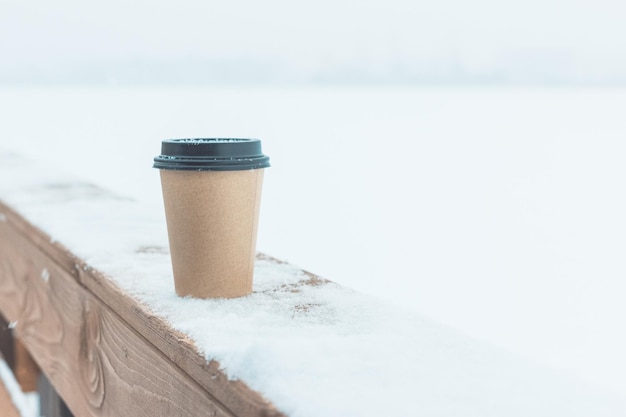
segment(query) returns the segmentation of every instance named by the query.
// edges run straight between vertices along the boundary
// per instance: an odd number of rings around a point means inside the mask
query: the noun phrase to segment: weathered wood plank
[[[135,329],[141,329],[141,333],[165,355],[170,358],[204,388],[214,396],[236,415],[241,416],[259,417],[264,416],[281,416],[278,412],[258,394],[252,392],[242,381],[230,381],[219,369],[219,363],[212,361],[208,363],[198,352],[192,341],[184,335],[172,329],[142,305],[131,299],[116,294],[121,291],[97,271],[87,269],[79,273],[80,281],[95,294],[102,298],[109,306],[126,318]]]
[[[14,374],[23,392],[33,392],[37,390],[37,382],[40,372],[39,368],[26,348],[18,338],[14,339],[15,347],[14,349],[15,355]]]
[[[31,249],[38,249],[62,270],[67,278],[73,278],[79,286],[100,300],[131,328],[144,338],[162,354],[188,375],[214,399],[221,406],[235,415],[248,417],[283,416],[275,407],[249,388],[242,381],[231,381],[219,370],[220,364],[214,361],[208,363],[199,353],[193,342],[184,335],[174,330],[166,323],[147,309],[144,305],[126,294],[109,279],[98,271],[91,268],[83,261],[71,253],[63,246],[32,225],[8,206],[0,202],[0,209],[6,216],[5,225],[13,229],[31,244]]]
[[[92,416],[233,416],[231,412],[123,320],[109,307],[83,287],[68,273],[35,247],[17,230],[5,222],[0,222],[0,308],[7,319],[15,324],[14,331],[27,347],[75,415]]]

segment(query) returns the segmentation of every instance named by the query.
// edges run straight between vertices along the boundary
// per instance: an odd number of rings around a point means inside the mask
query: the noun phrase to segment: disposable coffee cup
[[[161,154],[154,159],[154,168],[158,168],[160,172],[175,287],[177,295],[201,298],[233,298],[251,294],[252,286],[261,195],[264,169],[270,166],[268,157],[262,154],[261,140],[252,139],[202,138],[198,139],[171,139],[162,141]]]

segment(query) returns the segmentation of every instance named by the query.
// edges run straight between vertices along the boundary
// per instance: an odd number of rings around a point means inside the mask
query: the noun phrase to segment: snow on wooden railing
[[[109,196],[96,187],[49,172],[30,172],[32,182],[27,177],[26,160],[4,153],[1,166],[17,176],[11,182],[7,181],[6,171],[1,174],[4,195],[0,195],[0,311],[17,337],[23,343],[76,416],[258,416],[281,415],[274,406],[240,381],[229,380],[216,361],[207,361],[190,338],[153,313],[146,305],[120,288],[114,282],[23,216],[3,201],[7,194],[20,195],[44,213],[42,217],[69,229],[78,225],[61,218],[63,209],[54,212],[53,206],[79,201],[101,205]],[[107,233],[98,227],[107,225],[94,216],[85,223],[91,230],[78,231],[79,238],[99,239]],[[137,256],[168,256],[166,248],[153,243],[140,246],[134,251]],[[66,215],[79,218],[87,214],[77,211]],[[132,204],[129,200],[111,196],[111,200]],[[46,185],[37,189],[38,179]],[[134,233],[130,226],[126,233]],[[133,263],[133,258],[122,261]]]
[[[257,416],[280,415],[273,406],[241,382],[229,381],[215,361],[207,362],[199,353],[193,342],[152,313],[139,301],[123,292],[107,278],[46,235],[5,204],[0,203],[0,211],[3,217],[0,223],[0,310],[76,416],[234,416]]]
[[[541,415],[596,416],[625,415],[626,405],[609,395],[485,345],[420,316],[357,293],[262,254],[257,259],[253,294],[233,300],[201,300],[176,297],[174,290],[162,207],[154,207],[114,194],[52,169],[0,151],[0,312],[75,416],[194,416],[293,416],[411,416],[415,415],[466,416],[500,415],[513,416]]]

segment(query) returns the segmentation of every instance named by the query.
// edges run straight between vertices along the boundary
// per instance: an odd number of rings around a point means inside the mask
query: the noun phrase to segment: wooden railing
[[[229,381],[215,361],[207,362],[191,340],[154,315],[140,302],[126,294],[101,273],[93,269],[59,243],[31,224],[11,207],[0,201],[0,312],[6,321],[3,346],[6,353],[15,359],[16,349],[25,349],[20,354],[30,355],[75,416],[190,416],[247,416],[254,417],[282,415],[274,406],[240,381]],[[15,365],[18,379],[24,380],[22,364]],[[26,378],[32,377],[35,367],[31,367]],[[15,335],[15,341],[5,338]]]

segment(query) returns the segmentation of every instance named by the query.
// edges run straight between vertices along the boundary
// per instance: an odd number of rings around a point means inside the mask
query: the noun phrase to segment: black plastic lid
[[[261,141],[257,139],[217,138],[192,138],[188,139],[168,139],[162,141],[161,154],[154,158],[154,168],[173,170],[221,171],[228,171],[257,169],[269,167],[269,157],[262,154]]]

